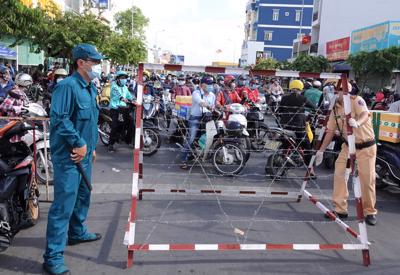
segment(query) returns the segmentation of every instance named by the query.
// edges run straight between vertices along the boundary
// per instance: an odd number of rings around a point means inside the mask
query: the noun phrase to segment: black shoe
[[[113,145],[109,145],[108,148],[108,152],[113,153],[115,152],[114,146]]]
[[[375,226],[377,222],[377,220],[376,215],[366,215],[365,220],[366,223],[371,226]]]
[[[346,219],[348,218],[348,214],[346,213],[338,213],[335,211],[331,211],[332,213],[340,219],[342,219],[340,220]],[[331,219],[329,215],[327,214],[326,214],[323,216],[327,219]]]
[[[93,242],[101,239],[102,237],[103,236],[99,233],[90,233],[90,238],[82,239],[68,239],[68,245],[70,246],[77,245],[81,243]]]

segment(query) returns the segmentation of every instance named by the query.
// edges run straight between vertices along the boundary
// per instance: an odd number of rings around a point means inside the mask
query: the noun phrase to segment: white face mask
[[[98,65],[94,65],[91,67],[91,71],[87,71],[88,75],[91,81],[92,80],[96,78],[100,78],[102,70],[101,64],[96,64]]]
[[[179,81],[179,85],[181,86],[185,85],[185,81]]]

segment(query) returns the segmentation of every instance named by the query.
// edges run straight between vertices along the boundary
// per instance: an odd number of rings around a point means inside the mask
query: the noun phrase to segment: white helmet
[[[312,85],[313,85],[314,88],[319,88],[323,85],[322,84],[320,81],[316,80],[315,80]]]
[[[25,73],[21,73],[17,75],[15,79],[15,84],[22,87],[28,87],[32,85],[33,83],[32,77],[29,75]]]

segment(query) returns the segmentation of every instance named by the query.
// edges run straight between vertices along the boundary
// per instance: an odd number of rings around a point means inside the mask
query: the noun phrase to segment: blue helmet
[[[120,70],[122,71],[117,71],[115,75],[116,78],[119,78],[123,76],[128,77],[128,74],[124,71]]]

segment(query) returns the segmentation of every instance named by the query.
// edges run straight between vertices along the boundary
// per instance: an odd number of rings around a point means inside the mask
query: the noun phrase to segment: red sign
[[[303,36],[302,39],[301,44],[309,44],[311,41],[311,36],[307,35],[305,36]]]
[[[344,38],[332,41],[326,43],[326,49],[327,59],[330,61],[345,60],[347,59],[349,55],[350,43],[350,37],[345,37],[347,38]]]

